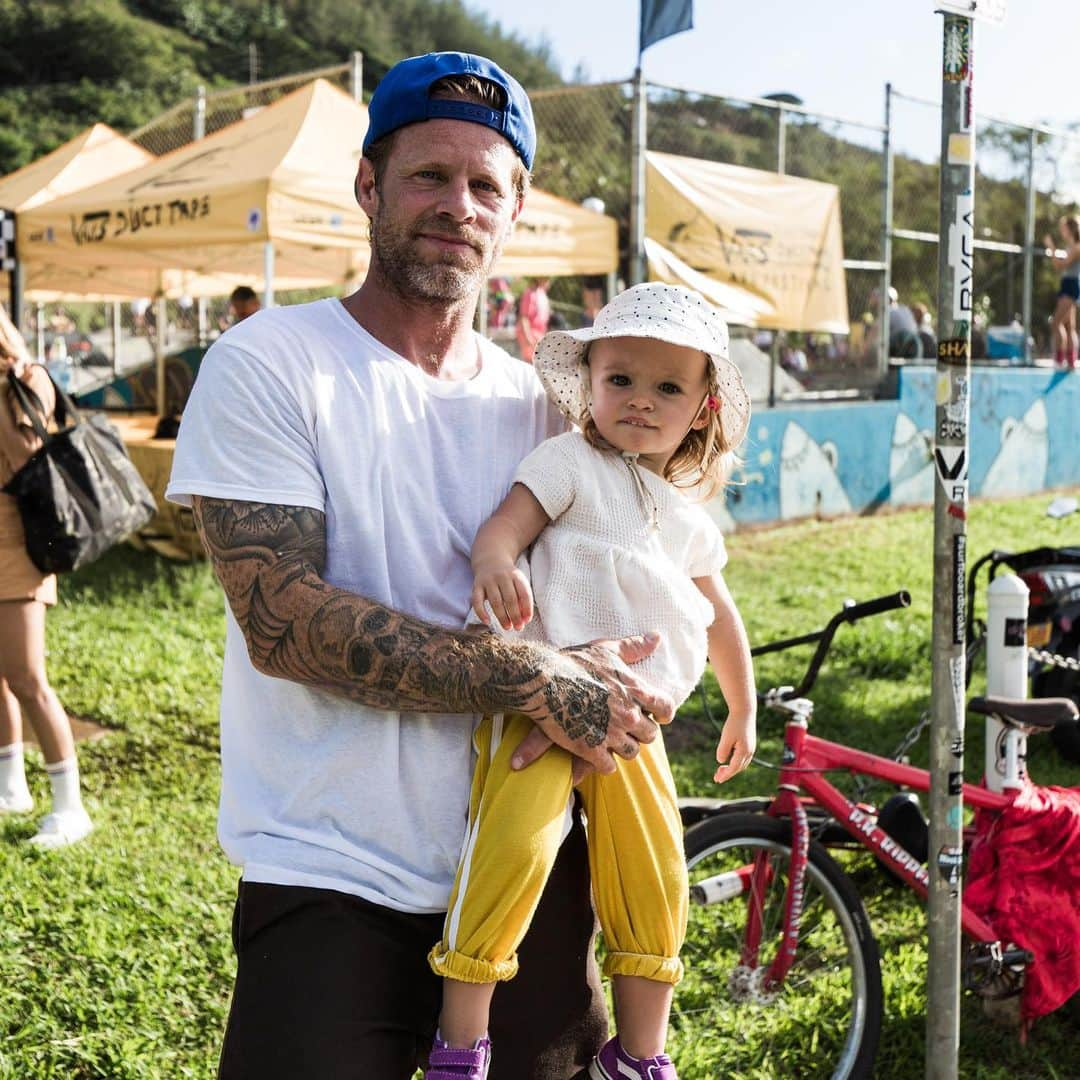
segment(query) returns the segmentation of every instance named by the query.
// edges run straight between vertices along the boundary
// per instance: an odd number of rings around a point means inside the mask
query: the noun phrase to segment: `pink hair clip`
[[[705,405],[708,410],[715,412],[719,412],[720,406],[720,401],[718,397],[712,394],[709,394],[706,399]]]

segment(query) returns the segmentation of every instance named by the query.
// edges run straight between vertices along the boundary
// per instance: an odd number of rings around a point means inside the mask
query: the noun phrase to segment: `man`
[[[229,298],[229,309],[233,324],[237,324],[260,310],[261,305],[256,293],[250,286],[242,285],[234,289]]]
[[[584,645],[561,653],[464,630],[472,582],[468,553],[476,530],[500,502],[523,455],[561,426],[532,371],[471,331],[478,296],[523,204],[536,141],[531,110],[523,89],[488,59],[442,52],[403,61],[388,72],[374,94],[354,192],[370,220],[371,258],[367,279],[350,297],[266,312],[224,336],[207,355],[187,408],[168,496],[193,503],[198,528],[229,603],[222,701],[222,789],[219,834],[227,855],[244,868],[233,926],[239,969],[221,1063],[221,1077],[409,1080],[431,1045],[442,990],[425,957],[439,936],[464,833],[471,768],[470,735],[475,714],[514,711],[532,716],[538,728],[517,753],[525,765],[555,740],[604,772],[656,735],[655,722],[670,718],[671,703],[644,686],[627,665],[655,649],[653,639]],[[578,1074],[604,1040],[606,1016],[591,955],[593,926],[580,822],[571,830],[521,955],[522,974],[495,995],[493,1080],[558,1080]]]

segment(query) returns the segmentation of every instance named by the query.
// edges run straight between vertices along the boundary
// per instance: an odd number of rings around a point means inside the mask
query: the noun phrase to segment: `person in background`
[[[42,820],[30,843],[41,848],[60,848],[86,838],[93,826],[81,800],[79,771],[69,719],[49,683],[46,672],[45,613],[57,600],[56,576],[42,574],[28,558],[20,515],[14,497],[0,493],[0,814],[28,814],[33,808],[33,799],[26,780],[22,737],[24,716],[29,720],[42,749],[52,794],[52,810]],[[55,390],[43,367],[33,365],[21,336],[0,306],[0,488],[8,482],[40,445],[28,418],[19,407],[9,383],[10,372],[40,400],[48,423],[55,404]]]
[[[261,309],[261,304],[255,291],[250,286],[242,285],[234,289],[229,298],[229,308],[232,324],[238,324]]]
[[[551,281],[545,277],[531,281],[527,286],[518,301],[516,332],[521,359],[531,364],[536,346],[548,329],[551,316],[551,307],[547,292]]]
[[[916,324],[921,348],[922,358],[936,360],[937,356],[937,341],[934,331],[932,318],[926,306],[920,303],[914,303],[911,308]]]
[[[488,287],[489,325],[494,329],[501,329],[510,325],[514,306],[514,299],[510,281],[506,276],[491,278]]]
[[[524,713],[537,725],[515,754],[522,768],[556,743],[605,773],[655,739],[673,704],[630,667],[659,647],[657,635],[555,648],[465,629],[472,586],[469,552],[475,533],[507,494],[519,461],[566,424],[547,400],[535,371],[472,330],[478,299],[526,201],[537,134],[528,97],[518,82],[483,56],[446,51],[403,60],[383,76],[372,98],[353,194],[370,221],[370,261],[364,283],[348,297],[266,310],[222,335],[205,356],[183,417],[167,498],[193,506],[196,525],[228,602],[221,708],[222,775],[219,837],[229,859],[243,867],[233,926],[237,971],[219,1078],[408,1080],[425,1064],[431,1077],[471,1077],[452,1052],[430,1057],[442,988],[426,957],[444,921],[467,820],[475,727],[482,715]],[[593,952],[594,925],[584,828],[576,814],[522,948],[523,974],[495,1004],[490,1031],[501,1047],[490,1080],[569,1080],[589,1064],[606,1037],[607,1011]]]
[[[1059,223],[1059,234],[1064,244],[1064,257],[1057,256],[1053,239],[1048,233],[1043,239],[1047,255],[1051,258],[1054,268],[1061,274],[1060,285],[1051,319],[1051,340],[1056,364],[1076,368],[1078,361],[1078,339],[1076,319],[1076,305],[1080,298],[1080,219],[1071,215],[1062,218]]]
[[[869,298],[869,306],[873,319],[865,338],[868,351],[872,355],[876,352],[883,328],[888,337],[888,354],[890,358],[919,359],[922,355],[917,323],[911,309],[900,302],[897,288],[889,286],[887,314],[881,312],[881,293],[877,288],[872,291]]]

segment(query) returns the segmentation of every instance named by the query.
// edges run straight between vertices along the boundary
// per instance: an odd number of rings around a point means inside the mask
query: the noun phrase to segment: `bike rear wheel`
[[[880,1035],[883,1001],[878,948],[860,898],[842,869],[819,843],[810,842],[798,946],[793,964],[783,983],[773,992],[761,980],[781,944],[791,851],[791,823],[756,814],[723,813],[694,825],[684,837],[692,894],[695,884],[752,864],[759,855],[768,860],[772,877],[761,898],[761,937],[755,973],[741,963],[751,893],[706,904],[692,903],[685,956],[689,976],[678,993],[677,1006],[681,1013],[708,1013],[701,1027],[728,1038],[719,1063],[727,1074],[744,1077],[830,1075],[836,1080],[870,1077]]]

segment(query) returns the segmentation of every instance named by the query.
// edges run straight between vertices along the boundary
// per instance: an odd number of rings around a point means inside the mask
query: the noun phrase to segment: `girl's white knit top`
[[[534,543],[527,561],[537,614],[521,635],[530,640],[543,640],[561,648],[599,639],[628,637],[656,629],[663,639],[655,654],[633,667],[636,673],[673,696],[677,707],[689,696],[703,672],[707,658],[707,629],[714,617],[713,609],[691,579],[719,574],[728,560],[722,534],[704,510],[659,476],[616,452],[595,449],[576,431],[546,440],[521,463],[514,478],[533,493],[551,520]]]

